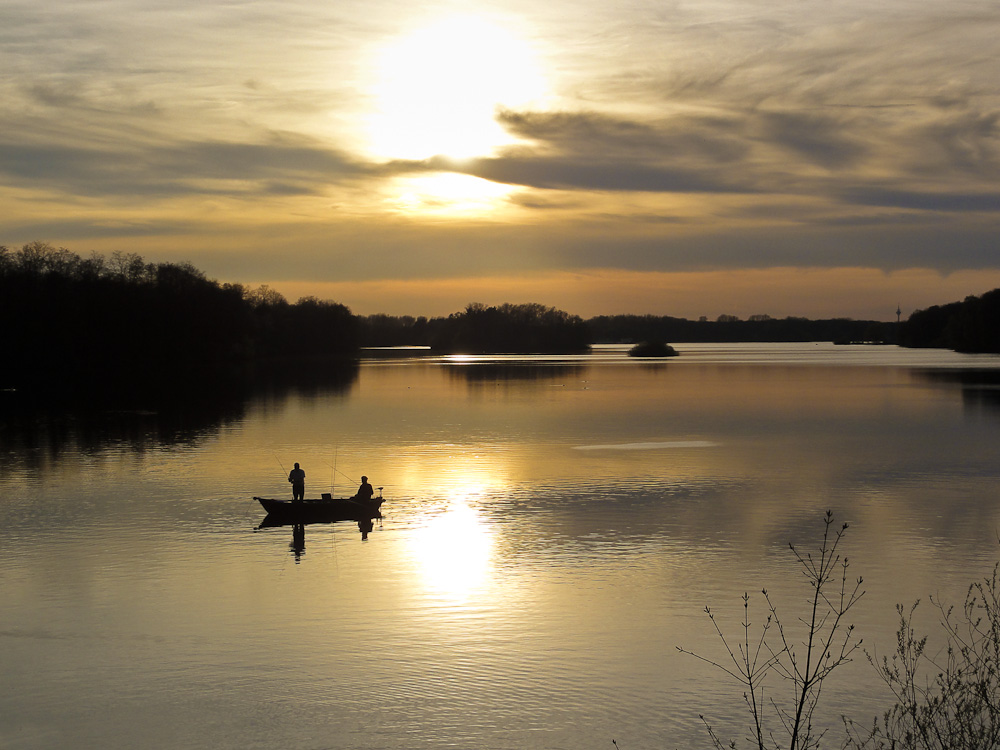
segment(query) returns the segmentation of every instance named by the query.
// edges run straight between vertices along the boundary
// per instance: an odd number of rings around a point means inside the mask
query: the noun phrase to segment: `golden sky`
[[[189,261],[217,280],[271,285],[292,299],[310,293],[347,304],[356,313],[443,315],[472,303],[539,302],[585,316],[626,312],[715,317],[720,314],[894,319],[897,303],[904,313],[1000,287],[1000,76],[1000,6],[993,0],[846,2],[799,0],[568,2],[396,2],[124,0],[5,0],[0,7],[0,243],[13,247],[40,239],[80,253],[137,252],[150,262]]]

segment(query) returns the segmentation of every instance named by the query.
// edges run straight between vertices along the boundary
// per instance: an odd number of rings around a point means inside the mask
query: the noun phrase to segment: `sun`
[[[514,32],[484,17],[455,16],[430,24],[390,43],[378,56],[373,94],[374,111],[367,128],[372,153],[382,159],[422,160],[436,155],[457,159],[489,155],[498,148],[517,141],[496,120],[498,108],[522,108],[545,99],[545,82],[531,46]]]

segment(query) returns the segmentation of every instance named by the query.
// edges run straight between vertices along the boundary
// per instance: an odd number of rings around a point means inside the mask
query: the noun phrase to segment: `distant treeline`
[[[744,321],[733,315],[722,315],[711,321],[705,318],[694,321],[666,316],[640,315],[595,316],[587,321],[596,343],[630,343],[646,341],[659,341],[673,343],[712,342],[730,343],[743,342],[806,342],[810,341],[884,343],[895,342],[895,324],[875,321],[862,321],[843,318],[820,320],[792,317],[778,319],[765,315],[753,315]]]
[[[16,387],[41,377],[78,381],[86,376],[136,380],[270,365],[291,368],[354,358],[360,347],[423,345],[442,352],[491,353],[565,353],[586,351],[591,343],[780,342],[811,341],[897,343],[907,346],[949,348],[971,352],[1000,352],[1000,289],[959,302],[916,312],[903,324],[845,319],[815,320],[754,315],[745,321],[728,314],[711,321],[648,315],[599,316],[588,320],[541,304],[468,305],[464,311],[437,318],[380,315],[354,316],[344,305],[307,296],[292,304],[268,286],[252,287],[212,280],[188,263],[147,263],[133,252],[86,257],[36,241],[14,251],[0,245],[0,315],[3,356],[0,360],[0,387]]]
[[[912,313],[902,327],[900,333],[900,344],[910,347],[945,348],[968,353],[1000,353],[1000,289],[995,289],[980,296],[970,296],[963,301],[932,307]]]
[[[37,241],[14,251],[0,246],[0,318],[3,322],[3,356],[0,362],[0,386],[19,386],[40,378],[76,380],[100,376],[122,379],[192,375],[247,364],[274,361],[288,363],[353,356],[358,348],[358,321],[345,306],[309,297],[290,305],[283,296],[265,286],[255,288],[213,281],[188,263],[146,263],[136,254],[114,252],[109,258],[96,254],[88,258]]]
[[[422,345],[440,349],[498,351],[525,351],[516,348],[517,336],[537,330],[535,347],[526,351],[566,351],[585,350],[583,343],[694,342],[789,342],[812,341],[889,343],[896,341],[896,324],[873,321],[858,321],[849,319],[811,320],[800,318],[773,319],[765,315],[756,315],[745,321],[725,314],[712,322],[704,319],[696,321],[666,316],[640,315],[599,316],[585,320],[539,305],[505,305],[495,309],[472,304],[466,311],[444,318],[374,315],[361,318],[361,339],[366,346]],[[531,320],[533,324],[511,325],[511,320]],[[496,343],[506,338],[506,349]]]
[[[428,346],[435,351],[457,353],[571,353],[588,351],[592,340],[590,328],[580,317],[536,303],[504,304],[493,308],[474,302],[462,312],[454,313],[445,318],[416,318],[405,316],[372,315],[360,318],[362,340],[366,346]]]

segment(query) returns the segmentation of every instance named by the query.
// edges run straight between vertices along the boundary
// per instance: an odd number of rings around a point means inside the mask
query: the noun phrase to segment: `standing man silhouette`
[[[304,499],[304,488],[305,472],[300,467],[299,463],[295,463],[293,469],[289,474],[288,480],[292,485],[293,501],[300,501]]]

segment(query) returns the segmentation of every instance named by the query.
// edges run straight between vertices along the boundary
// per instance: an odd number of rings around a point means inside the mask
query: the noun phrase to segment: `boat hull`
[[[359,522],[382,518],[380,507],[383,501],[381,497],[368,501],[361,501],[350,498],[306,499],[299,501],[255,497],[268,514],[261,526],[275,526],[291,524],[326,523],[351,520]]]

